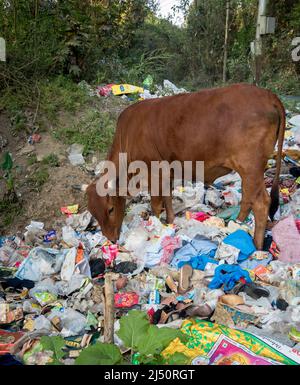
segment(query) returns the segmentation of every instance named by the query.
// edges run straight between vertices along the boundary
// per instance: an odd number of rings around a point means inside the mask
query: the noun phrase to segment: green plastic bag
[[[143,83],[143,87],[148,90],[150,90],[150,89],[152,86],[154,82],[153,77],[150,75],[148,75],[144,81]]]

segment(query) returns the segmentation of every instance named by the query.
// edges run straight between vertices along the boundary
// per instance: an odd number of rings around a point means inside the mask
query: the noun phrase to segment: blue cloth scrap
[[[208,255],[201,255],[191,258],[188,262],[184,261],[179,262],[178,264],[178,268],[180,268],[185,265],[187,264],[191,266],[194,269],[200,270],[204,271],[206,267],[207,263],[210,263],[218,265],[219,261],[216,260],[210,257],[212,256],[210,254]],[[211,253],[212,254],[213,254],[213,250]]]
[[[273,259],[272,255],[269,256],[269,257],[262,260],[253,259],[251,258],[246,260],[239,264],[241,268],[251,270],[255,269],[258,265],[260,265],[267,266]]]
[[[227,292],[233,289],[236,284],[241,278],[245,279],[247,283],[251,283],[252,281],[248,272],[248,271],[244,270],[238,265],[227,265],[223,264],[216,268],[213,280],[209,283],[208,287],[211,289],[218,289],[224,285],[223,290]]]
[[[239,257],[237,262],[239,263],[244,261],[257,250],[255,246],[252,238],[246,231],[242,230],[237,230],[237,231],[233,233],[226,237],[223,241],[224,243],[232,246],[240,250],[240,252]]]
[[[197,235],[191,242],[192,247],[193,246],[197,253],[197,255],[207,254],[211,252],[213,249],[216,252],[218,246],[217,245],[217,244],[211,241],[207,238],[201,235]]]
[[[214,257],[216,253],[217,248],[216,244],[205,237],[198,234],[191,242],[184,242],[182,247],[174,252],[174,256],[172,260],[171,265],[173,267],[179,268],[180,262],[182,267],[185,262],[189,262],[192,258],[201,256],[202,255],[209,257]]]

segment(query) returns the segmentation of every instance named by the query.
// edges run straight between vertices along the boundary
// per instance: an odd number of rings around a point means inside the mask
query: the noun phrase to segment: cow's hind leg
[[[248,174],[242,178],[243,180],[243,195],[242,199],[241,210],[238,220],[242,221],[245,220],[252,208],[254,214],[255,220],[255,233],[254,240],[255,244],[258,249],[262,249],[263,245],[265,230],[267,222],[270,203],[270,199],[269,195],[266,190],[264,182],[263,176],[257,177],[257,174],[255,175]]]
[[[264,237],[268,218],[269,210],[271,199],[265,187],[264,181],[262,182],[257,192],[256,198],[253,204],[253,210],[255,218],[255,235],[254,240],[257,247],[260,251],[263,247]]]

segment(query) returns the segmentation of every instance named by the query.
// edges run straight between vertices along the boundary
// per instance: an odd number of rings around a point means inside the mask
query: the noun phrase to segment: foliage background
[[[178,4],[173,11],[182,10],[185,15],[185,24],[181,27],[172,24],[171,20],[157,18],[158,1],[153,0],[15,0],[1,0],[0,5],[0,35],[7,39],[7,64],[0,63],[0,83],[1,91],[6,89],[17,90],[23,86],[30,99],[36,96],[37,90],[35,82],[45,78],[61,75],[70,77],[75,81],[85,80],[97,83],[102,83],[122,81],[141,82],[147,73],[151,73],[157,82],[167,78],[176,83],[195,89],[219,84],[222,79],[223,53],[226,5],[226,0],[201,0],[189,2],[185,0],[178,0]],[[262,85],[269,86],[286,93],[299,92],[299,65],[291,61],[291,42],[294,36],[300,35],[300,4],[298,0],[272,0],[269,13],[277,18],[276,34],[265,37],[265,49]],[[230,0],[230,16],[228,82],[248,81],[252,82],[252,61],[250,51],[250,42],[255,38],[255,25],[258,0]]]

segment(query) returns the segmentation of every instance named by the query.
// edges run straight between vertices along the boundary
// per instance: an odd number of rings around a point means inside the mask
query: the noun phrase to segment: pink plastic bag
[[[134,292],[129,292],[127,293],[119,293],[115,294],[114,301],[116,309],[117,308],[130,308],[138,304],[139,300],[139,295]]]
[[[186,219],[191,220],[189,219],[194,219],[200,222],[203,222],[210,218],[210,217],[211,216],[204,212],[195,212],[195,213],[187,211],[186,214]]]
[[[274,227],[272,231],[273,238],[277,245],[280,250],[280,255],[279,253],[278,259],[283,262],[290,263],[300,263],[300,235],[295,222],[294,217],[291,215],[286,218],[282,220],[277,224]]]
[[[101,249],[103,253],[103,258],[104,256],[106,266],[110,266],[117,256],[119,250],[117,245],[111,245],[109,246],[103,246]]]
[[[173,256],[174,250],[180,248],[182,243],[180,237],[173,237],[168,236],[164,237],[161,243],[161,245],[163,248],[163,255],[160,261],[160,263],[170,263],[171,257]]]
[[[115,84],[108,84],[108,85],[101,87],[97,87],[97,88],[96,92],[98,96],[106,97],[110,95],[112,91],[112,86]]]

